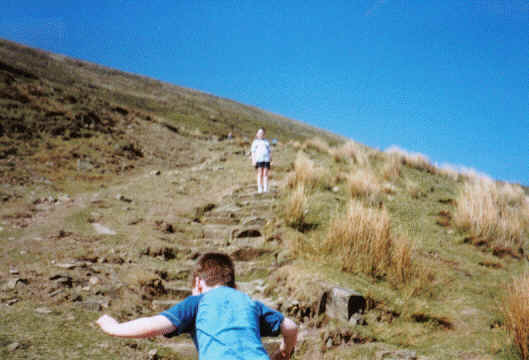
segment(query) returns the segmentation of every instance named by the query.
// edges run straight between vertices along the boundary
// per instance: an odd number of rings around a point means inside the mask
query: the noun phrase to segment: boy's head
[[[198,280],[203,280],[208,287],[221,286],[226,286],[235,288],[235,274],[233,262],[228,255],[220,253],[206,253],[199,258],[193,272],[192,287],[195,288]]]
[[[258,139],[262,139],[264,137],[265,133],[265,129],[263,128],[259,128],[256,134],[256,136]]]

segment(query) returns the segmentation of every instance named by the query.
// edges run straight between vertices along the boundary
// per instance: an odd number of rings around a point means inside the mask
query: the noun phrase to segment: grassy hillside
[[[0,310],[0,357],[12,359],[86,358],[93,359],[196,359],[190,339],[121,340],[104,336],[93,323],[104,312],[123,320],[156,314],[189,294],[189,272],[199,253],[215,250],[231,254],[235,260],[239,288],[294,318],[301,328],[295,359],[528,359],[529,328],[529,202],[526,189],[514,184],[498,183],[484,176],[434,167],[425,156],[395,148],[380,152],[298,122],[224,99],[0,40]],[[254,175],[247,154],[251,139],[259,125],[268,128],[268,137],[280,140],[273,150],[270,194],[255,194]],[[365,305],[360,313],[336,315],[326,308],[332,286],[359,292]],[[277,340],[266,340],[267,349],[278,348]]]
[[[225,99],[66,57],[26,47],[0,39],[0,105],[1,111],[0,132],[0,159],[13,159],[0,169],[0,177],[4,182],[15,184],[48,180],[54,183],[73,176],[77,181],[82,180],[76,172],[80,166],[88,169],[82,176],[92,181],[96,179],[107,180],[109,171],[115,174],[130,170],[141,158],[144,162],[175,161],[172,154],[182,155],[180,149],[168,138],[161,139],[152,133],[162,134],[168,130],[174,135],[189,139],[223,139],[230,133],[241,141],[251,138],[258,127],[266,127],[269,137],[281,140],[307,138],[323,132],[305,124]],[[340,141],[339,136],[324,134],[329,139]]]

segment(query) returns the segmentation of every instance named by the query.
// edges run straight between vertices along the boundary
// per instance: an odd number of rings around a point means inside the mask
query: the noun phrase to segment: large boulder
[[[365,312],[366,306],[366,300],[362,295],[352,290],[339,287],[333,287],[323,293],[320,303],[319,310],[320,314],[325,313],[329,318],[338,319],[346,321],[349,321],[353,314]]]

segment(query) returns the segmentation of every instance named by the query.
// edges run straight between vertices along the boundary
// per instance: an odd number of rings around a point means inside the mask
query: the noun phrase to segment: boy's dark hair
[[[192,275],[192,281],[194,282],[197,276],[205,281],[207,286],[222,285],[235,288],[235,272],[233,262],[228,255],[221,253],[205,253],[198,260]]]

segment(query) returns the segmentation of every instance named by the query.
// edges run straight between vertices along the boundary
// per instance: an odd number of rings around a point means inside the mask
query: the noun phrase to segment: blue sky
[[[252,105],[324,128],[382,150],[394,144],[410,151],[423,153],[436,163],[447,163],[474,168],[495,178],[529,185],[529,4],[526,0],[424,1],[401,0],[315,1],[202,1],[198,0],[104,1],[79,2],[67,1],[21,1],[3,0],[0,6],[0,37],[28,45],[192,88]]]

